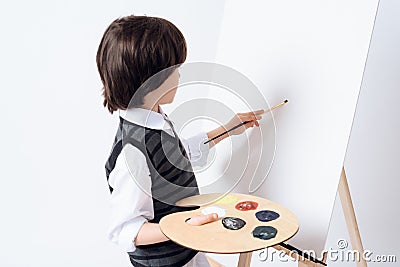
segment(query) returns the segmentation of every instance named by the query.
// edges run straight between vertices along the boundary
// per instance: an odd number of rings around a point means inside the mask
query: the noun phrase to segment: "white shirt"
[[[110,241],[118,245],[126,252],[132,252],[136,249],[134,241],[143,223],[154,218],[153,203],[151,193],[151,180],[150,173],[145,156],[140,150],[131,144],[127,144],[123,148],[117,159],[116,164],[109,176],[108,182],[113,189],[110,199],[111,207],[111,214],[109,223],[108,238]],[[138,108],[132,108],[125,111],[120,110],[120,116],[126,120],[141,126],[164,131],[174,137],[172,129],[166,121],[167,117],[160,108],[160,113],[149,110]],[[204,143],[208,138],[206,133],[202,132],[189,139],[181,139],[182,142],[193,166],[201,166],[206,163],[209,150],[209,145]],[[209,265],[203,253],[198,253],[186,266],[200,267]],[[140,187],[136,181],[149,181],[144,184],[141,182]]]

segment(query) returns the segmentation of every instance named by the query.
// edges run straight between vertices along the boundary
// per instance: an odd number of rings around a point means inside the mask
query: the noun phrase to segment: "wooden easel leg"
[[[245,253],[240,253],[238,264],[238,267],[250,267],[251,260],[252,256],[252,252],[243,252]]]
[[[298,263],[298,267],[313,267],[318,266],[318,265],[310,261],[305,261],[299,260]]]
[[[350,193],[347,179],[346,174],[343,167],[341,175],[338,189],[342,207],[346,223],[350,238],[352,249],[358,251],[360,254],[360,261],[357,262],[357,267],[367,267],[367,264],[365,260],[362,256],[364,251],[358,226],[356,219],[354,208]]]
[[[207,256],[206,257],[208,262],[211,267],[223,267],[223,265],[222,265],[216,261],[211,258]]]

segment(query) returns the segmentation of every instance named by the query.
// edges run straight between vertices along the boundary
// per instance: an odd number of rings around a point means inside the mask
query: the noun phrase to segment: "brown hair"
[[[176,26],[167,20],[162,18],[143,16],[136,16],[132,15],[117,19],[110,24],[103,36],[97,52],[96,61],[98,69],[103,85],[104,106],[112,113],[118,109],[127,109],[131,100],[134,95],[133,106],[138,106],[143,104],[143,97],[151,91],[158,88],[172,72],[172,70],[163,75],[161,79],[142,90],[138,91],[139,87],[149,78],[164,69],[181,64],[185,61],[187,53],[187,48],[185,39],[183,35]]]

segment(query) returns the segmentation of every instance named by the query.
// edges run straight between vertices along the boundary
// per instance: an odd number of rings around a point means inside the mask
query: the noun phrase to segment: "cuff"
[[[210,148],[209,149],[209,144],[204,144],[208,139],[207,133],[206,132],[202,132],[186,140],[187,142],[187,148],[190,159],[191,162],[193,166],[204,166],[207,162],[207,160]]]
[[[143,224],[143,223],[147,222],[146,218],[139,216],[125,223],[122,227],[118,240],[118,244],[123,250],[127,252],[131,252],[135,251],[136,247],[134,242],[139,231]]]

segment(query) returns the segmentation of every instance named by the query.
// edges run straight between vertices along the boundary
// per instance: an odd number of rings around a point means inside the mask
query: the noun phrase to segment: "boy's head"
[[[174,68],[168,68],[170,67],[181,64],[185,61],[187,52],[186,42],[183,35],[175,25],[165,19],[154,17],[132,15],[116,19],[106,30],[103,36],[97,52],[96,60],[98,69],[103,85],[104,106],[112,113],[119,109],[127,109],[128,105],[139,106],[143,104],[143,100],[145,95],[157,88],[174,72]],[[168,70],[163,72],[161,77],[139,91],[138,89],[144,82],[155,74],[167,68]],[[133,103],[130,102],[134,94]]]

